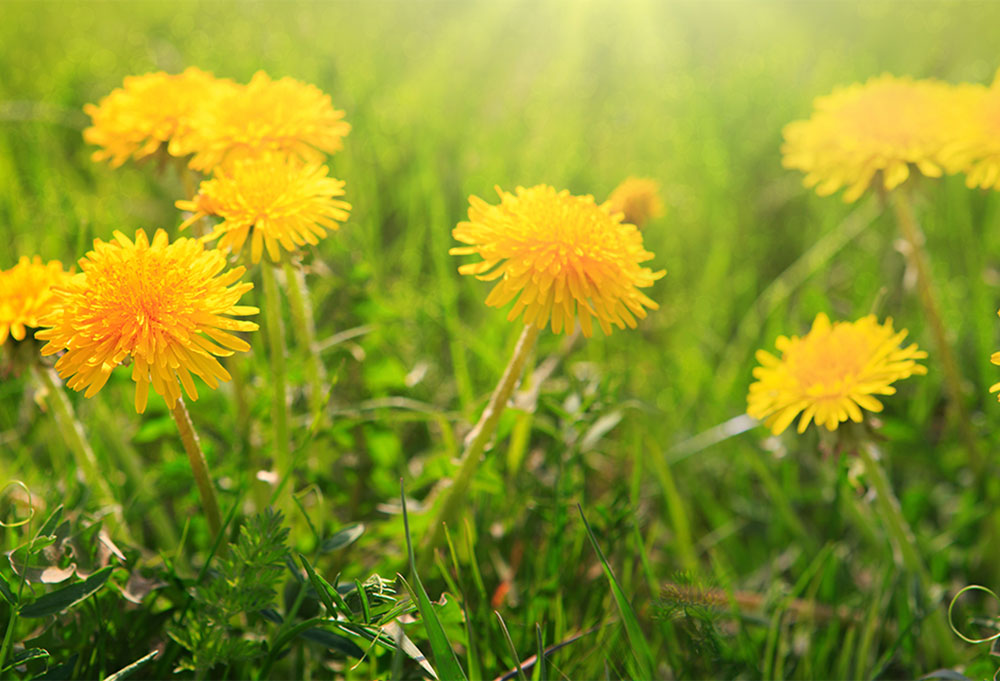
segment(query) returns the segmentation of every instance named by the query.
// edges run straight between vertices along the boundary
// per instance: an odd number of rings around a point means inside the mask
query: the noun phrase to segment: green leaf
[[[36,537],[53,535],[61,520],[63,515],[64,506],[61,504],[56,507],[45,521],[37,533]]]
[[[515,646],[510,636],[509,632],[503,619],[499,612],[494,610],[494,614],[498,621],[504,637],[514,661],[518,679],[521,681],[527,681],[522,665]]]
[[[324,541],[319,549],[321,553],[327,553],[347,546],[355,542],[365,532],[366,528],[363,523],[356,523],[345,528],[336,533]]]
[[[439,678],[448,681],[464,680],[467,678],[459,663],[440,621],[418,575],[410,534],[405,495],[401,480],[401,497],[408,556],[414,584],[412,588],[400,574],[400,579],[415,601],[422,618]]]
[[[110,577],[114,567],[108,566],[94,573],[85,580],[67,586],[44,595],[21,609],[20,616],[30,618],[38,618],[65,611],[95,593],[103,587]]]
[[[49,657],[48,651],[38,648],[33,648],[20,651],[13,655],[9,663],[0,670],[0,674],[27,662],[31,660],[40,659]]]
[[[330,649],[338,651],[348,656],[360,659],[364,657],[364,650],[351,640],[333,633],[324,629],[314,628],[305,631],[300,634],[300,637],[323,645]]]
[[[9,604],[13,606],[17,604],[17,598],[12,591],[5,577],[0,572],[0,594]]]
[[[104,679],[104,681],[117,681],[126,678],[146,665],[154,659],[160,652],[155,650],[146,655],[109,676]]]
[[[320,575],[316,572],[303,555],[299,554],[299,558],[308,575],[311,582],[314,588],[326,607],[329,616],[335,617],[338,610],[347,617],[351,616],[352,612],[337,590]]]
[[[630,645],[630,649],[637,665],[640,677],[649,679],[653,678],[653,658],[648,644],[641,630],[635,613],[630,602],[619,584],[597,541],[579,503],[578,510],[584,523],[589,538],[599,558],[606,576],[610,584],[613,596],[622,618]]]

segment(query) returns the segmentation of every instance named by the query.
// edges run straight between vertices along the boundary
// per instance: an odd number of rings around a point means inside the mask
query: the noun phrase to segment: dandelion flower
[[[64,270],[61,263],[54,260],[44,264],[39,256],[32,257],[22,256],[16,265],[9,269],[0,271],[0,346],[10,336],[19,341],[26,337],[26,327],[38,327],[41,319],[55,309],[52,288],[60,286],[66,282],[71,275]]]
[[[759,419],[777,435],[784,431],[799,414],[798,432],[803,433],[812,420],[832,431],[843,421],[862,422],[862,409],[879,413],[884,405],[873,396],[895,394],[894,382],[913,375],[926,373],[926,368],[915,361],[928,356],[914,344],[904,347],[899,346],[907,334],[906,330],[894,331],[891,318],[880,325],[873,314],[853,322],[832,322],[822,312],[816,318],[809,333],[801,338],[780,336],[775,343],[781,354],[780,359],[762,349],[755,354],[761,365],[752,371],[757,380],[749,389],[747,414]]]
[[[641,234],[634,225],[621,222],[621,213],[611,213],[608,204],[597,205],[591,195],[575,196],[543,184],[530,188],[517,187],[515,195],[498,189],[500,205],[491,205],[476,196],[470,197],[469,222],[460,222],[453,231],[454,239],[468,245],[450,249],[452,255],[479,254],[483,261],[461,266],[458,271],[486,281],[499,280],[485,302],[496,308],[518,298],[507,317],[511,322],[524,312],[523,321],[543,329],[550,321],[553,332],[572,331],[578,314],[584,336],[591,337],[594,317],[604,334],[611,334],[611,325],[636,327],[636,317],[646,318],[646,308],[657,309],[657,304],[637,289],[650,286],[665,273],[640,266],[655,256],[644,249]]]
[[[624,214],[624,222],[633,224],[641,228],[648,220],[661,216],[663,212],[663,206],[659,194],[658,184],[655,180],[647,178],[628,177],[615,188],[608,199],[611,213],[620,212]]]
[[[344,195],[344,182],[327,176],[327,166],[304,164],[292,159],[272,154],[258,159],[245,159],[235,162],[231,171],[220,168],[213,179],[203,182],[193,201],[176,201],[177,208],[190,211],[194,214],[181,225],[182,229],[204,216],[216,216],[223,219],[205,239],[210,240],[219,239],[218,248],[238,252],[251,232],[251,258],[254,263],[258,263],[265,248],[273,261],[278,262],[280,255],[279,245],[289,252],[307,243],[314,245],[330,230],[339,230],[339,221],[347,220],[350,203],[333,198]]]
[[[880,172],[882,186],[890,191],[909,178],[911,165],[928,177],[939,177],[942,173],[940,153],[949,133],[948,127],[951,87],[940,81],[899,78],[886,74],[864,83],[836,89],[832,94],[815,99],[813,116],[808,120],[792,122],[784,128],[783,165],[807,173],[803,183],[825,197],[845,186],[844,201],[851,202],[859,198]]]
[[[57,291],[58,309],[42,322],[50,328],[35,335],[48,343],[41,352],[46,356],[65,350],[55,367],[71,389],[85,391],[90,398],[104,386],[114,368],[130,357],[137,413],[145,411],[150,384],[172,406],[181,397],[180,384],[193,401],[198,395],[191,374],[197,375],[213,389],[231,377],[215,358],[249,350],[249,345],[231,332],[257,330],[257,323],[230,318],[258,313],[258,308],[238,305],[239,298],[254,286],[250,283],[237,283],[245,268],[227,270],[224,255],[216,250],[205,250],[199,241],[182,237],[169,244],[166,232],[158,229],[151,244],[142,230],[137,230],[134,241],[117,231],[113,242],[94,241],[94,249],[78,261],[83,270]]]
[[[333,108],[330,97],[314,86],[287,77],[273,81],[265,72],[257,72],[246,86],[231,87],[213,106],[200,108],[195,123],[187,133],[171,141],[170,153],[177,156],[194,155],[189,164],[192,169],[209,172],[219,165],[229,164],[238,159],[258,156],[270,150],[316,163],[323,162],[323,152],[331,155],[343,147],[343,138],[350,130],[350,125],[342,120],[345,112]]]
[[[125,77],[123,87],[114,90],[96,105],[88,104],[83,109],[92,118],[92,125],[84,130],[84,138],[87,143],[101,147],[91,155],[94,161],[109,160],[112,167],[118,167],[131,157],[137,160],[152,154],[176,137],[185,135],[191,131],[192,117],[197,111],[208,106],[219,90],[232,85],[229,81],[218,80],[211,74],[192,67],[179,74],[173,75],[161,72]]]
[[[946,147],[944,154],[947,167],[952,172],[960,171],[966,173],[966,183],[969,188],[1000,189],[1000,71],[998,71],[991,87],[987,88],[979,85],[965,84],[956,87],[955,100],[958,111],[951,141]]]

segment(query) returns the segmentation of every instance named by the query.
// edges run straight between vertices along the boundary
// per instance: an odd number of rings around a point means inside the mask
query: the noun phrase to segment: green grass
[[[36,565],[76,563],[85,578],[107,563],[121,565],[104,588],[55,619],[18,619],[10,656],[35,647],[49,652],[16,671],[21,679],[54,667],[77,679],[107,676],[157,651],[132,677],[165,678],[181,664],[193,674],[289,678],[417,678],[417,648],[436,666],[443,633],[465,675],[492,678],[521,666],[526,678],[628,678],[652,663],[655,676],[683,678],[914,678],[946,664],[974,678],[993,673],[987,650],[955,639],[940,642],[940,659],[920,644],[921,617],[969,583],[1000,587],[996,548],[989,543],[987,489],[997,475],[972,478],[957,431],[945,417],[941,370],[931,354],[928,375],[903,382],[882,416],[887,471],[932,577],[945,591],[936,606],[918,598],[913,577],[896,566],[875,506],[858,492],[849,460],[828,455],[815,433],[771,439],[763,428],[715,438],[697,436],[743,413],[754,353],[783,333],[801,333],[820,310],[841,318],[888,314],[928,351],[934,343],[905,270],[892,217],[872,195],[851,206],[812,194],[780,162],[781,127],[809,114],[814,96],[882,72],[988,83],[995,72],[1000,5],[956,2],[886,3],[648,2],[111,3],[5,2],[0,20],[0,269],[29,253],[71,262],[115,230],[176,230],[181,184],[175,173],[129,163],[116,171],[91,162],[81,136],[84,103],[96,102],[130,74],[195,66],[245,82],[258,69],[315,83],[345,112],[354,129],[330,164],[354,207],[350,221],[304,257],[320,343],[348,335],[322,353],[333,384],[326,422],[311,431],[305,355],[289,334],[290,431],[301,474],[277,499],[289,530],[278,594],[264,609],[238,602],[226,614],[232,636],[216,644],[234,663],[201,669],[181,644],[214,616],[194,594],[211,593],[213,575],[248,570],[232,553],[206,564],[212,546],[167,405],[154,394],[144,416],[135,415],[128,372],[118,372],[95,399],[69,396],[110,484],[123,503],[128,532],[102,520],[125,559],[115,558],[98,538],[103,510],[78,478],[56,422],[40,409],[31,375],[0,373],[0,483],[20,479],[43,508],[31,524],[0,532],[0,548],[10,552],[40,534],[41,521],[61,502],[67,523]],[[483,303],[489,285],[458,275],[449,231],[465,216],[468,196],[543,182],[603,198],[629,173],[658,179],[668,213],[643,230],[655,267],[668,270],[649,294],[662,305],[637,329],[576,344],[541,387],[533,415],[508,411],[450,540],[420,555],[433,487],[455,471],[453,461],[510,356],[519,330]],[[993,456],[1000,408],[991,396],[1000,302],[1000,199],[950,178],[915,183],[945,323],[953,335],[981,451]],[[229,384],[189,405],[219,489],[223,514],[235,507],[232,546],[272,491],[253,477],[269,460],[273,439],[268,341],[263,328],[235,367],[245,382],[244,405]],[[404,480],[419,577],[411,571],[399,499],[399,478]],[[16,485],[3,496],[5,519],[25,510]],[[330,550],[332,536],[358,521],[366,528],[344,545]],[[542,334],[535,360],[559,353],[562,339]],[[972,596],[955,621],[995,611]],[[266,653],[241,661],[240,641],[266,641]],[[247,303],[264,305],[259,272],[254,267]],[[15,602],[21,581],[5,563],[0,569]],[[60,588],[28,583],[21,603]],[[529,657],[582,634],[534,667]],[[139,576],[157,587],[129,605],[121,593],[140,594]],[[580,503],[607,564],[596,553],[576,505]],[[430,598],[412,602],[397,573]],[[431,600],[438,626],[422,627]],[[0,602],[5,634],[11,608]]]

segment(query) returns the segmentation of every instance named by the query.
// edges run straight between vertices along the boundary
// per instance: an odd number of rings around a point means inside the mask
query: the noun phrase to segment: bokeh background
[[[471,193],[492,202],[495,188],[546,183],[602,199],[629,174],[658,180],[667,214],[644,227],[645,244],[666,274],[649,293],[662,306],[637,329],[577,343],[544,385],[523,454],[510,455],[510,435],[526,417],[508,413],[468,511],[481,539],[483,573],[494,588],[519,555],[512,583],[519,594],[501,602],[515,641],[533,651],[534,621],[547,621],[549,639],[613,619],[613,608],[572,507],[582,502],[654,639],[666,648],[673,606],[661,586],[682,581],[759,595],[752,617],[713,619],[715,640],[678,625],[681,652],[661,653],[674,669],[712,676],[904,676],[931,671],[912,636],[919,614],[870,506],[860,502],[849,462],[837,460],[814,434],[776,439],[741,418],[756,348],[772,348],[777,335],[804,332],[818,311],[839,318],[891,315],[923,348],[933,349],[891,217],[873,193],[853,205],[813,195],[781,162],[781,126],[810,114],[814,97],[882,73],[989,84],[999,64],[1000,4],[985,2],[274,2],[0,3],[0,267],[10,267],[22,253],[75,262],[97,236],[177,228],[182,188],[174,169],[129,163],[117,170],[93,163],[81,136],[84,103],[96,102],[129,75],[195,66],[245,83],[259,69],[316,84],[345,112],[354,129],[330,164],[354,207],[350,221],[306,257],[324,358],[335,378],[329,428],[309,441],[300,409],[298,444],[309,451],[304,504],[326,528],[363,519],[371,529],[342,567],[348,577],[399,569],[401,535],[393,507],[401,475],[419,500],[449,471],[450,454],[498,378],[519,330],[483,303],[489,285],[458,276],[450,231],[464,216]],[[983,490],[945,413],[941,371],[931,354],[928,375],[903,383],[882,417],[887,467],[934,576],[950,594],[972,581],[1000,586],[995,550],[982,542]],[[917,214],[926,232],[946,325],[955,340],[982,451],[995,450],[1000,407],[987,391],[1000,373],[988,360],[1000,344],[1000,235],[995,194],[966,189],[961,177],[916,180]],[[131,383],[123,371],[95,400],[73,399],[113,481],[125,489],[137,517],[146,504],[192,509],[196,501],[167,409],[158,396],[142,418],[131,411]],[[22,479],[40,496],[77,494],[57,430],[37,411],[27,377],[0,380],[0,477]],[[234,499],[241,469],[268,448],[266,352],[255,350],[245,369],[256,399],[236,409],[230,391],[205,392],[193,414],[221,485]],[[555,658],[570,677],[603,673],[625,640],[612,624],[597,633],[601,644]],[[809,597],[856,614],[834,622],[788,618],[785,597]],[[137,479],[117,462],[130,451],[144,463]],[[560,351],[561,338],[541,339],[538,360]],[[497,673],[511,665],[499,652],[490,661]],[[960,658],[982,653],[955,639]],[[294,384],[305,362],[290,358]],[[430,577],[432,597],[446,585]]]

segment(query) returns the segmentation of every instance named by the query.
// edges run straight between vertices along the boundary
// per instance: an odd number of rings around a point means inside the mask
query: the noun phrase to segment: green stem
[[[217,538],[222,527],[221,516],[212,480],[210,476],[205,458],[189,415],[182,398],[178,398],[176,402],[170,409],[178,428],[183,445],[188,457],[200,496],[203,508],[213,539]]]
[[[914,216],[906,189],[902,188],[892,193],[892,204],[900,231],[909,248],[906,253],[907,260],[916,273],[918,293],[934,338],[944,375],[946,389],[959,427],[961,438],[969,456],[969,461],[977,477],[981,478],[984,471],[985,462],[978,449],[974,432],[963,398],[962,378],[940,314],[925,246],[925,238]]]
[[[82,424],[78,420],[60,381],[51,367],[33,364],[32,370],[36,378],[44,387],[49,398],[47,402],[51,409],[59,429],[67,445],[74,454],[77,465],[82,471],[87,482],[96,492],[101,502],[109,504],[113,510],[114,517],[122,529],[127,532],[120,505],[115,498],[105,476],[100,473],[96,457],[85,435]]]
[[[512,357],[479,420],[466,439],[466,444],[459,469],[452,483],[443,493],[445,498],[431,526],[431,530],[426,546],[429,550],[442,540],[444,523],[452,523],[459,508],[466,500],[466,493],[477,469],[486,446],[494,434],[496,427],[517,382],[522,375],[525,363],[534,346],[540,331],[535,324],[525,326],[518,340]]]
[[[284,267],[287,283],[287,289],[297,341],[306,349],[308,360],[309,402],[310,412],[314,420],[322,412],[326,399],[326,371],[318,352],[314,319],[312,307],[308,294],[304,271],[300,263],[285,261]]]
[[[274,429],[274,440],[273,447],[275,468],[279,478],[279,486],[292,474],[290,458],[285,357],[286,349],[280,296],[275,276],[274,267],[269,263],[263,262],[261,268],[266,308],[265,313],[270,355],[271,377],[273,384],[272,407],[272,418]]]
[[[876,493],[876,502],[891,539],[895,546],[897,559],[901,559],[902,565],[918,578],[921,590],[929,604],[929,611],[925,621],[928,626],[925,632],[924,640],[933,654],[942,655],[950,648],[946,645],[951,638],[951,634],[935,596],[932,592],[933,581],[920,556],[913,533],[904,517],[898,500],[892,490],[888,479],[879,461],[879,451],[869,439],[864,439],[858,443],[857,451],[865,467],[866,474]]]

